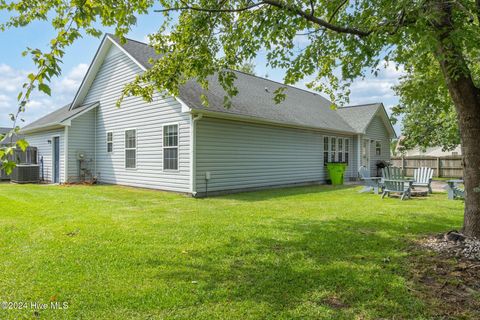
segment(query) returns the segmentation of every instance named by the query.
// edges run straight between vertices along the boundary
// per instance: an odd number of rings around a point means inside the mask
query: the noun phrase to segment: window
[[[112,153],[113,151],[113,132],[107,132],[106,143],[107,141],[107,153]]]
[[[336,138],[332,137],[331,136],[330,145],[330,151],[331,149],[330,160],[331,162],[335,162],[336,145]]]
[[[329,161],[329,137],[324,137],[324,165],[326,165]]]
[[[340,138],[338,140],[338,156],[337,158],[338,162],[343,162],[343,140],[344,139]]]
[[[344,142],[344,152],[345,158],[344,160],[347,164],[349,161],[349,139],[345,139]]]
[[[348,138],[332,137],[324,137],[323,155],[324,165],[328,162],[344,162],[349,163],[350,141]]]
[[[178,170],[178,125],[165,125],[163,128],[163,166],[164,170]]]
[[[137,148],[136,139],[136,130],[132,129],[134,130],[126,130],[125,133],[125,167],[128,168],[136,168],[136,146]]]
[[[376,155],[379,156],[381,155],[381,143],[380,141],[376,141],[375,149],[376,151]]]

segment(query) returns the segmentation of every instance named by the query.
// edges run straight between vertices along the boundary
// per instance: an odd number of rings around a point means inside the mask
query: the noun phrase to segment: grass
[[[428,198],[403,201],[396,199],[382,199],[372,194],[359,194],[357,188],[321,186],[281,189],[203,199],[194,199],[177,194],[115,186],[74,187],[0,184],[0,301],[49,303],[53,301],[68,303],[68,308],[61,310],[31,310],[0,310],[0,319],[36,318],[49,319],[291,319],[299,318],[324,319],[421,319],[430,317],[429,305],[414,296],[409,289],[407,254],[411,240],[426,234],[458,228],[462,223],[462,201],[448,201],[445,194],[435,194]]]

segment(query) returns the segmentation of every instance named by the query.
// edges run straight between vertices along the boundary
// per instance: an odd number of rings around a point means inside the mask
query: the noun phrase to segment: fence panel
[[[413,172],[415,168],[424,167],[428,167],[434,170],[434,177],[459,178],[463,177],[463,173],[462,158],[459,156],[437,157],[425,157],[415,156],[413,157],[393,157],[391,160],[392,165],[394,166],[403,168],[406,176],[413,176]]]

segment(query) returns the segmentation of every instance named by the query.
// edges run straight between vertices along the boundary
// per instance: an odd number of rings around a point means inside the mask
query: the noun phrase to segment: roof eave
[[[309,130],[320,131],[325,131],[352,136],[353,135],[357,135],[358,133],[354,131],[346,131],[320,127],[316,127],[278,121],[276,121],[269,119],[256,117],[252,116],[240,115],[231,113],[227,113],[216,111],[211,111],[198,108],[191,108],[192,114],[202,114],[202,115],[220,119],[233,120],[242,121],[251,123],[266,124],[279,126],[293,128]]]
[[[51,130],[64,128],[68,124],[56,123],[51,123],[46,125],[33,127],[31,128],[24,128],[19,131],[20,134],[29,134],[34,133]]]

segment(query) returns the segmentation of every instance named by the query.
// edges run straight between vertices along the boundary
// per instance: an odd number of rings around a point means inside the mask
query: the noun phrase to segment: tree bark
[[[480,238],[480,89],[476,87],[472,79],[471,74],[461,50],[450,37],[454,27],[452,20],[452,10],[451,3],[443,1],[439,1],[436,8],[439,15],[439,19],[436,25],[438,31],[438,45],[436,55],[440,65],[457,112],[457,116],[461,137],[464,173],[465,189],[466,193],[463,231],[466,235]]]

